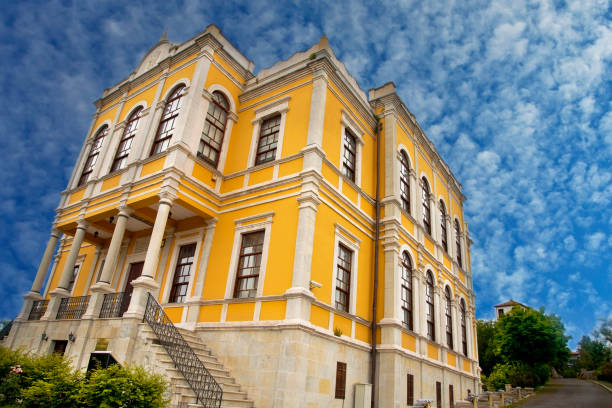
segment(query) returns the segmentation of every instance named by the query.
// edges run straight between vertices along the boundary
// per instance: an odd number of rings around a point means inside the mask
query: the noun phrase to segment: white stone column
[[[116,268],[128,219],[133,210],[123,205],[119,210],[115,227],[111,240],[101,275],[100,280],[91,287],[92,294],[89,301],[87,310],[83,316],[83,319],[94,318],[98,317],[102,306],[105,293],[111,293],[114,291],[110,283],[114,272]]]
[[[326,97],[327,91],[328,77],[324,70],[320,69],[314,73],[310,111],[307,138],[307,145],[314,144],[322,147],[323,131]]]
[[[39,267],[34,281],[29,292],[24,295],[24,302],[21,311],[15,320],[20,321],[27,320],[32,307],[33,302],[40,300],[43,298],[41,294],[43,284],[53,256],[57,242],[61,233],[57,228],[53,228]]]
[[[161,246],[168,218],[172,204],[176,196],[165,191],[160,194],[160,199],[155,222],[147,250],[141,276],[130,283],[134,288],[128,310],[123,315],[124,318],[140,318],[144,315],[148,293],[159,288],[159,284],[155,279],[155,275],[157,268],[160,254]]]
[[[124,206],[119,208],[119,212],[116,218],[117,219],[105,261],[103,269],[98,282],[94,286],[98,287],[105,286],[110,287],[110,282],[117,265],[120,249],[126,229],[128,219],[134,210]]]
[[[460,354],[462,345],[461,344],[461,328],[458,310],[458,304],[456,299],[451,300],[452,331],[453,329],[453,350]]]
[[[66,297],[70,297],[70,292],[67,290],[74,272],[74,267],[82,244],[84,239],[88,222],[81,219],[78,221],[76,230],[66,262],[57,288],[49,292],[50,300],[45,314],[40,320],[45,320],[54,319],[56,315],[62,298]]]
[[[308,321],[310,317],[310,299],[315,298],[310,289],[310,283],[312,259],[317,208],[321,202],[318,196],[318,184],[312,176],[306,176],[303,181],[301,195],[297,198],[298,204],[298,224],[296,238],[296,245],[292,275],[292,287],[285,292],[288,297],[286,315],[287,320],[295,319]]]
[[[73,276],[75,264],[82,244],[85,236],[87,226],[89,225],[85,220],[78,221],[76,230],[68,257],[64,266],[58,287],[58,289],[63,289],[69,295],[68,288],[70,284],[70,281]]]

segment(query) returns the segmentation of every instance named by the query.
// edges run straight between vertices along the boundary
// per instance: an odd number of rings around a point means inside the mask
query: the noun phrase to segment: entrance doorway
[[[122,300],[120,311],[120,317],[128,309],[130,302],[133,290],[132,281],[140,277],[143,268],[144,262],[137,262],[131,264],[125,286],[124,294]]]

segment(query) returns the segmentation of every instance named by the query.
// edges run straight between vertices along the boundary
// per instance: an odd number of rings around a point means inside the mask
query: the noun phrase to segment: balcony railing
[[[158,338],[159,342],[163,346],[174,363],[176,368],[180,371],[196,395],[198,402],[207,408],[219,408],[222,402],[223,390],[176,328],[164,311],[151,294],[149,292],[143,322],[147,323]]]
[[[89,296],[82,296],[80,297],[61,298],[61,301],[56,318],[57,319],[80,319],[85,312],[88,306]]]
[[[118,293],[108,293],[104,295],[104,297],[99,317],[102,318],[114,318],[121,317],[126,310],[128,309],[131,297],[131,293],[127,292],[120,292]]]
[[[43,315],[45,314],[48,304],[48,300],[40,300],[36,301],[33,301],[31,310],[29,315],[28,320],[40,320]]]

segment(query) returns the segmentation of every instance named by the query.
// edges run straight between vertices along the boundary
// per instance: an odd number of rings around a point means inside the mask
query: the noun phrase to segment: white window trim
[[[271,234],[272,220],[275,212],[271,212],[243,218],[235,220],[235,230],[233,242],[232,252],[229,265],[225,295],[225,299],[233,299],[234,289],[236,281],[237,269],[242,237],[243,234],[264,230],[264,238],[257,290],[255,298],[244,298],[247,299],[255,299],[262,296],[267,266],[268,254]],[[250,223],[245,225],[242,223],[254,221],[252,220],[261,220],[260,222]]]
[[[176,272],[176,264],[181,247],[189,244],[196,243],[196,245],[192,267],[190,274],[190,278],[186,294],[186,301],[177,303],[173,302],[172,304],[181,305],[185,305],[190,296],[194,284],[194,280],[199,262],[200,251],[203,240],[203,229],[200,229],[194,230],[188,230],[175,235],[172,251],[172,255],[168,264],[169,265],[168,272],[165,278],[164,291],[161,299],[163,303],[170,303],[169,298],[172,287],[172,283]],[[198,232],[200,235],[194,237],[193,232]]]
[[[401,298],[402,294],[402,279],[403,257],[404,252],[408,253],[412,267],[411,271],[412,279],[410,283],[412,288],[412,319],[413,327],[412,332],[417,333],[417,320],[415,316],[417,312],[416,294],[419,288],[414,286],[414,275],[418,273],[416,266],[415,257],[412,251],[412,248],[405,244],[402,244],[399,250],[397,269],[398,283],[397,294],[395,307],[398,312],[398,318],[402,324],[403,328],[403,317],[401,304],[402,302]]]
[[[213,92],[217,91],[223,94],[226,98],[230,106],[226,120],[224,135],[222,144],[220,148],[219,157],[217,165],[217,169],[223,173],[226,161],[228,152],[230,137],[234,122],[236,122],[237,114],[233,96],[224,86],[217,84],[213,84],[206,90],[204,90],[203,95],[206,101],[204,109],[207,115],[212,100],[212,96]],[[202,137],[203,129],[198,140],[198,147],[195,149],[199,149],[199,142]]]
[[[336,281],[338,273],[337,261],[340,243],[352,251],[350,288],[348,314],[356,315],[356,302],[358,275],[358,256],[360,244],[360,240],[353,234],[344,227],[336,223],[335,226],[334,251],[333,256],[332,290],[331,297],[331,307],[337,310],[335,307],[336,285]]]
[[[146,133],[145,118],[149,114],[151,110],[146,101],[142,100],[132,106],[129,112],[124,116],[123,120],[115,124],[108,149],[108,153],[105,157],[101,172],[104,176],[112,174],[117,174],[127,169],[134,160],[134,155],[140,154],[134,150],[136,142],[145,136]],[[126,159],[125,167],[111,172],[112,165],[117,154],[117,150],[122,139],[127,121],[127,120],[135,110],[141,106],[142,111],[129,153]]]
[[[362,152],[362,148],[365,143],[363,139],[364,132],[343,108],[342,112],[341,121],[340,150],[339,168],[342,175],[340,179],[340,189],[342,188],[341,184],[344,179],[348,180],[352,183],[361,188],[361,172]],[[347,128],[355,138],[356,143],[355,164],[355,181],[349,180],[344,174],[343,167],[344,149],[344,136]]]
[[[252,137],[247,164],[247,168],[255,167],[256,155],[256,151],[259,143],[260,131],[262,122],[269,117],[274,115],[280,113],[281,117],[278,140],[276,150],[276,154],[274,160],[260,164],[265,165],[271,163],[281,158],[285,130],[286,118],[289,107],[290,96],[288,96],[272,102],[254,110],[255,117],[251,122],[253,125]]]
[[[414,171],[415,167],[411,157],[408,150],[404,144],[400,144],[396,152],[396,173],[397,177],[395,177],[397,184],[396,192],[397,198],[399,204],[400,210],[414,218],[416,218],[413,212],[413,207],[415,199],[413,196],[413,181],[410,173]],[[405,154],[408,160],[409,168],[409,173],[408,177],[409,183],[409,192],[410,208],[408,212],[403,209],[401,197],[401,170],[402,162],[401,164],[402,155],[401,157],[402,152]]]

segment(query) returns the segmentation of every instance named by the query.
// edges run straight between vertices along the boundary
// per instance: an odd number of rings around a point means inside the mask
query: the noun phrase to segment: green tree
[[[612,345],[612,317],[611,317],[602,323],[602,325],[596,334],[598,335],[605,341],[610,345]]]
[[[478,352],[480,366],[483,373],[487,376],[491,374],[493,367],[501,361],[495,353],[493,342],[496,330],[494,321],[478,320],[477,321]]]
[[[602,341],[596,339],[592,339],[588,336],[583,336],[578,344],[579,354],[577,365],[578,368],[588,370],[596,370],[608,362],[609,362],[612,356],[612,350]]]
[[[564,367],[569,357],[569,351],[567,344],[569,337],[565,336],[564,326],[558,316],[547,315],[541,310],[514,308],[511,312],[504,315],[496,324],[496,333],[494,341],[495,354],[503,361],[508,363],[521,362],[533,367],[544,364],[560,369]]]

